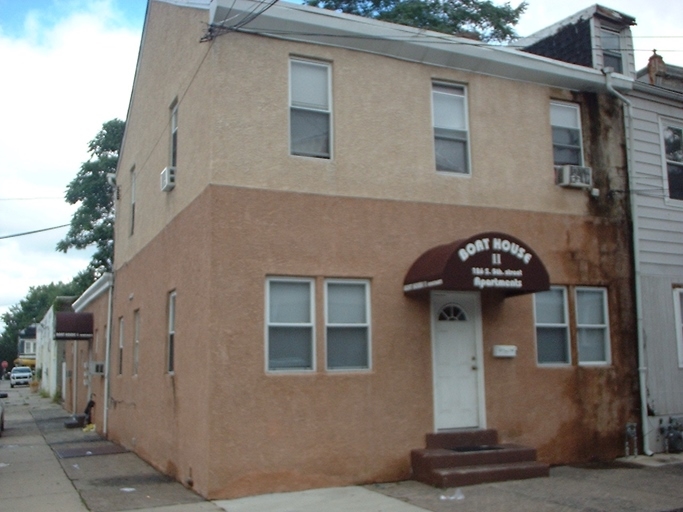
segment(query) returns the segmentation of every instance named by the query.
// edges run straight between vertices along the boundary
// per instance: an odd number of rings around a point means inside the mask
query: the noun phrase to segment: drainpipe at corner
[[[634,267],[634,276],[636,312],[636,326],[638,354],[638,363],[640,398],[643,451],[645,455],[652,456],[653,452],[649,447],[648,426],[647,383],[647,369],[645,361],[645,346],[643,328],[643,309],[641,295],[641,267],[638,241],[639,226],[635,193],[634,160],[633,155],[634,147],[632,102],[614,89],[612,82],[613,69],[604,67],[602,71],[605,76],[605,82],[607,90],[624,104],[625,117],[627,134],[626,140],[627,170],[632,227],[632,236]]]
[[[104,374],[105,381],[104,384],[104,397],[103,420],[103,435],[107,438],[108,426],[108,417],[110,385],[110,363],[112,324],[113,306],[114,274],[112,272],[112,279],[109,285],[108,298],[107,326],[106,331],[106,338]]]

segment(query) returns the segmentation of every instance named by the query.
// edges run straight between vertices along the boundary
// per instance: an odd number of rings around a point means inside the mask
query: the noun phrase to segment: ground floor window
[[[324,319],[324,337],[325,369],[338,371],[351,370],[367,370],[371,367],[370,316],[370,281],[361,279],[269,277],[266,281],[266,344],[266,370],[270,372],[293,371],[316,371],[316,319]],[[320,347],[323,351],[323,336],[319,336]],[[316,288],[322,292],[317,296]]]
[[[266,317],[267,321],[267,367],[268,371],[287,370],[314,370],[314,283],[312,279],[300,279],[272,278],[267,281]]]
[[[537,358],[538,364],[570,364],[569,335],[567,316],[567,310],[566,289],[562,287],[552,287],[549,291],[534,294],[536,324]]]
[[[328,369],[369,369],[370,353],[369,283],[365,281],[337,280],[327,280],[326,285],[326,360]]]
[[[171,291],[168,296],[168,322],[167,345],[167,373],[174,373],[175,363],[175,329],[176,307],[176,291]]]
[[[599,288],[576,288],[576,315],[578,359],[580,364],[604,364],[610,362],[608,317],[607,310],[607,294],[605,289]]]
[[[679,367],[683,369],[683,288],[675,288],[673,292],[674,312],[676,336],[678,351],[678,357]]]
[[[580,365],[610,364],[610,335],[609,337],[607,290],[599,287],[575,287],[573,296],[568,293],[567,287],[553,286],[550,290],[534,294],[534,302],[536,333],[537,363],[541,365],[550,365],[554,364],[567,365],[572,363],[571,341],[573,337],[576,347],[576,356]],[[573,310],[573,315],[568,314]]]

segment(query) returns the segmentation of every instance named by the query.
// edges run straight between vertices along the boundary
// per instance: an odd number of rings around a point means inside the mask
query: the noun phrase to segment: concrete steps
[[[411,450],[411,461],[414,479],[438,487],[446,488],[509,480],[542,477],[549,476],[549,465],[536,461],[536,449],[513,444],[499,444],[497,431],[490,429],[478,429],[428,434],[426,438],[426,448]]]

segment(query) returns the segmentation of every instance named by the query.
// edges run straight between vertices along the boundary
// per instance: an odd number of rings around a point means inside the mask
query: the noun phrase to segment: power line
[[[20,201],[41,200],[62,200],[65,198],[56,196],[54,197],[27,197],[5,198],[0,198],[0,201]]]
[[[10,235],[0,236],[0,240],[5,239],[16,237],[29,235],[33,234],[47,231],[54,230],[70,226],[70,224],[66,224],[37,230]]]

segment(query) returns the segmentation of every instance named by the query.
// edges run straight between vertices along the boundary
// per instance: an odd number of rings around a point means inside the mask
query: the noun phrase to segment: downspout
[[[112,325],[113,309],[113,294],[115,279],[115,273],[112,267],[111,280],[109,284],[108,301],[106,340],[104,374],[104,398],[103,421],[103,433],[106,439],[108,431],[108,415],[110,396],[110,370],[111,348]],[[107,173],[107,181],[112,189],[112,198],[113,204],[116,204],[116,173]]]
[[[624,110],[627,129],[626,145],[627,163],[627,170],[632,227],[632,236],[634,267],[634,278],[635,291],[638,362],[642,437],[644,454],[650,456],[654,454],[649,446],[648,429],[647,380],[647,369],[645,359],[645,344],[643,330],[643,309],[641,295],[641,267],[638,241],[639,228],[635,192],[634,164],[633,151],[634,146],[633,131],[633,114],[631,101],[614,89],[612,82],[613,69],[604,67],[602,71],[605,76],[605,82],[607,90],[624,104]]]
[[[110,378],[110,360],[111,344],[113,305],[113,294],[114,282],[112,273],[112,280],[109,286],[106,338],[104,374],[105,381],[104,384],[104,397],[103,420],[103,433],[106,439],[108,429],[108,420],[109,398],[110,388],[109,390]]]

